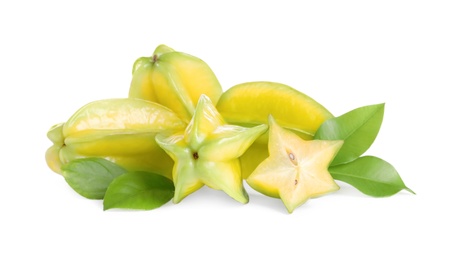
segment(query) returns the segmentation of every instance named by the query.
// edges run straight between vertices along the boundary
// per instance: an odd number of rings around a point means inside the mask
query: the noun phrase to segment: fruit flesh
[[[279,126],[271,116],[269,119],[269,157],[264,160],[251,174],[247,179],[247,183],[256,190],[268,196],[281,198],[289,213],[304,203],[310,198],[315,197],[338,190],[339,188],[328,171],[329,164],[331,162],[343,143],[343,141],[312,140],[308,141],[300,138],[292,132]]]

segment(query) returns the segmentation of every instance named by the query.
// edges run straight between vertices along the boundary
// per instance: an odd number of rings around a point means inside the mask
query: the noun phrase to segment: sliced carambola
[[[310,198],[315,197],[338,190],[339,186],[335,182],[328,171],[329,165],[338,151],[341,147],[343,141],[311,140],[307,141],[302,139],[292,132],[279,126],[271,115],[269,118],[269,157],[264,160],[251,174],[246,181],[252,188],[266,195],[281,199],[290,214],[296,208],[304,203]]]

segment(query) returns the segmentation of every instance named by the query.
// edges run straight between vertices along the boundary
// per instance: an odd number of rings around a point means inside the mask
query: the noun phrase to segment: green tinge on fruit
[[[60,158],[60,151],[62,147],[61,145],[56,145],[54,144],[46,150],[45,156],[46,162],[49,168],[53,171],[59,174],[63,173],[62,172],[61,167],[63,164],[61,159]]]
[[[173,52],[175,51],[171,48],[165,45],[161,44],[155,50],[152,57],[143,57],[139,58],[134,62],[133,67],[132,74],[133,74],[138,70],[142,68],[147,66],[151,66],[161,55],[169,52]]]
[[[134,63],[133,70],[133,75],[129,92],[129,97],[139,98],[159,103],[169,108],[177,114],[181,119],[187,123],[192,117],[197,102],[201,94],[207,95],[215,105],[222,94],[222,88],[217,78],[209,66],[202,60],[194,56],[184,53],[175,51],[164,45],[159,45],[156,49],[151,57],[141,57]]]
[[[149,87],[152,83],[151,82],[151,76],[153,69],[152,64],[152,60],[150,60],[150,57],[141,57],[134,62],[133,69],[133,77],[130,85],[129,94],[129,98],[138,98],[154,102],[157,102],[157,98],[153,88]]]
[[[177,203],[193,192],[205,185],[211,188],[223,191],[236,200],[242,203],[248,203],[248,196],[243,186],[239,158],[256,139],[267,130],[267,125],[260,125],[252,128],[248,128],[226,124],[207,96],[201,95],[193,117],[185,130],[171,135],[163,134],[156,135],[156,141],[169,155],[176,162],[173,171],[173,178],[175,185],[175,193],[173,201]]]
[[[157,173],[171,179],[171,172],[174,164],[172,160],[163,150],[158,147],[154,147],[154,148],[142,153],[121,155],[119,154],[113,155],[106,153],[92,154],[94,153],[85,154],[75,151],[78,149],[76,148],[64,146],[59,151],[59,160],[61,161],[61,165],[72,161],[76,159],[85,158],[104,158],[120,166],[129,171],[134,172],[136,171],[153,172]]]
[[[217,105],[217,109],[228,123],[245,126],[252,126],[267,123],[268,116],[272,115],[280,126],[290,130],[305,140],[311,140],[322,123],[333,116],[327,109],[312,98],[305,94],[289,86],[279,83],[262,81],[260,82],[249,82],[236,85],[232,87],[223,93]],[[245,153],[240,159],[241,163],[243,178],[247,178],[260,162],[268,155],[267,151],[263,151],[263,147],[267,146],[268,134],[265,134],[258,139]]]
[[[63,144],[64,140],[63,134],[62,130],[64,123],[58,123],[51,127],[47,133],[47,135],[48,139],[52,141],[55,144]]]
[[[153,56],[153,58],[157,59],[162,55],[168,53],[175,52],[175,50],[163,44],[159,44],[154,51]]]
[[[46,153],[46,161],[50,168],[57,173],[61,173],[60,166],[78,158],[98,157],[107,159],[130,171],[146,171],[155,172],[171,178],[171,170],[173,166],[173,160],[156,144],[155,137],[157,133],[179,131],[186,126],[177,115],[167,108],[159,104],[141,99],[126,98],[122,99],[114,99],[100,100],[87,104],[74,113],[66,122],[50,129],[48,135],[54,144]]]

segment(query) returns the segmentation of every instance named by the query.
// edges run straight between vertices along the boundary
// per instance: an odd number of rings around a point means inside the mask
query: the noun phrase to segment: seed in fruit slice
[[[292,213],[294,209],[306,202],[310,198],[315,197],[338,190],[339,186],[335,182],[328,171],[328,166],[342,145],[343,141],[312,140],[308,141],[300,138],[294,133],[279,126],[273,118],[269,115],[269,145],[268,147],[270,156],[261,163],[246,180],[249,185],[254,189],[266,195],[277,198],[281,198],[289,213]]]
[[[248,203],[248,196],[243,187],[239,159],[238,159],[255,140],[257,138],[267,130],[267,125],[261,125],[250,128],[232,125],[228,125],[217,111],[209,98],[205,95],[201,95],[195,110],[194,116],[185,130],[185,131],[170,135],[160,134],[156,136],[156,140],[160,147],[165,150],[168,154],[175,162],[172,175],[175,185],[175,194],[173,200],[176,204],[187,196],[205,185],[218,190],[222,190],[236,200],[242,203]]]

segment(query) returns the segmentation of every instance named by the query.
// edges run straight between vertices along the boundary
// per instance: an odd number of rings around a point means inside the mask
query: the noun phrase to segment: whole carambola
[[[133,75],[129,92],[129,97],[143,99],[159,103],[169,108],[177,114],[181,119],[187,123],[191,120],[197,103],[199,98],[202,94],[206,95],[215,105],[222,94],[222,88],[217,78],[209,66],[202,60],[194,56],[181,52],[177,52],[165,45],[159,45],[155,50],[151,57],[141,57],[136,60],[133,67]]]
[[[236,200],[242,203],[248,203],[248,195],[243,187],[241,175],[241,169],[238,158],[242,155],[253,142],[267,130],[267,125],[263,124],[250,128],[227,124],[206,95],[201,95],[198,103],[196,107],[194,116],[185,130],[171,135],[161,134],[156,135],[156,141],[171,157],[176,162],[173,171],[173,178],[175,185],[175,192],[173,200],[176,204],[187,196],[205,185],[218,190],[222,190]]]
[[[72,115],[65,123],[57,124],[50,129],[47,136],[54,144],[46,151],[46,160],[49,167],[57,173],[61,173],[61,165],[78,158],[99,157],[107,159],[131,171],[146,171],[158,173],[171,179],[171,173],[174,161],[156,144],[155,137],[156,133],[179,131],[187,126],[174,112],[159,104],[141,99],[125,98],[93,101],[85,105]]]

